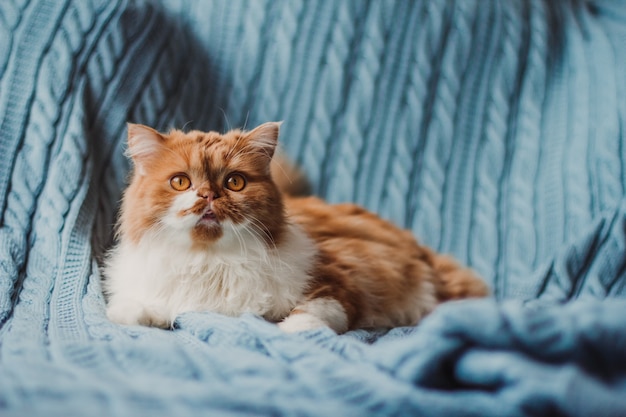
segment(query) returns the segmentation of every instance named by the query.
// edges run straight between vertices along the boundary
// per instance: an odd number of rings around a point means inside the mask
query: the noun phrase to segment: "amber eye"
[[[170,184],[173,189],[179,191],[184,191],[190,188],[191,186],[191,182],[189,178],[185,175],[180,174],[173,176],[170,180]]]
[[[241,191],[246,185],[246,181],[244,177],[240,174],[231,174],[227,179],[225,185],[226,188],[232,191]]]

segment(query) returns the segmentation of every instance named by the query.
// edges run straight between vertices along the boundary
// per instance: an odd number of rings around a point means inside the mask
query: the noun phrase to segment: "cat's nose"
[[[219,196],[207,187],[203,187],[199,189],[198,188],[197,194],[199,197],[209,200],[207,201],[212,201],[218,197]]]

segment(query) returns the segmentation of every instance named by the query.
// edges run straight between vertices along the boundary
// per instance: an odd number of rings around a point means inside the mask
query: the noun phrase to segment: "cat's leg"
[[[127,299],[121,300],[110,300],[106,313],[108,318],[113,322],[126,325],[140,325],[152,327],[156,327],[166,329],[170,329],[172,325],[172,321],[170,317],[157,308],[146,306],[135,300]]]
[[[284,331],[290,333],[314,329],[326,326],[338,333],[342,333],[348,330],[348,316],[342,304],[338,301],[330,297],[323,297],[310,299],[295,307],[287,317],[277,325]]]

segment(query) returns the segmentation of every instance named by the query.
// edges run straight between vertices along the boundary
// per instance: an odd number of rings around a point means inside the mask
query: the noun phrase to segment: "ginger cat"
[[[419,245],[411,234],[353,204],[330,205],[315,197],[295,198],[281,192],[273,178],[271,162],[277,145],[280,123],[266,123],[250,131],[233,130],[225,134],[195,131],[186,133],[176,130],[164,134],[142,125],[128,124],[128,153],[135,165],[130,184],[124,195],[118,227],[119,243],[109,253],[105,268],[104,288],[108,299],[107,315],[113,322],[170,328],[178,314],[189,311],[211,311],[234,316],[250,311],[276,323],[283,331],[294,332],[326,326],[341,334],[349,329],[414,325],[440,303],[448,300],[488,295],[487,287],[471,270],[461,267],[452,259]]]

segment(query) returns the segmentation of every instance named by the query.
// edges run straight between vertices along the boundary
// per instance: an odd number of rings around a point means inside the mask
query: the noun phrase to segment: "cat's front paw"
[[[111,304],[107,309],[107,317],[114,323],[126,325],[139,325],[151,327],[156,327],[164,329],[170,329],[172,326],[172,320],[167,316],[154,308],[149,308],[137,303],[117,303],[115,304]]]
[[[140,325],[151,327],[155,327],[163,329],[172,329],[173,321],[169,318],[165,316],[154,310],[150,309],[144,308],[143,314],[137,319]]]
[[[307,313],[300,313],[294,314],[292,313],[282,321],[278,323],[278,327],[282,330],[287,333],[293,333],[310,330],[316,329],[322,327],[328,327],[328,324],[319,318],[311,314]]]

